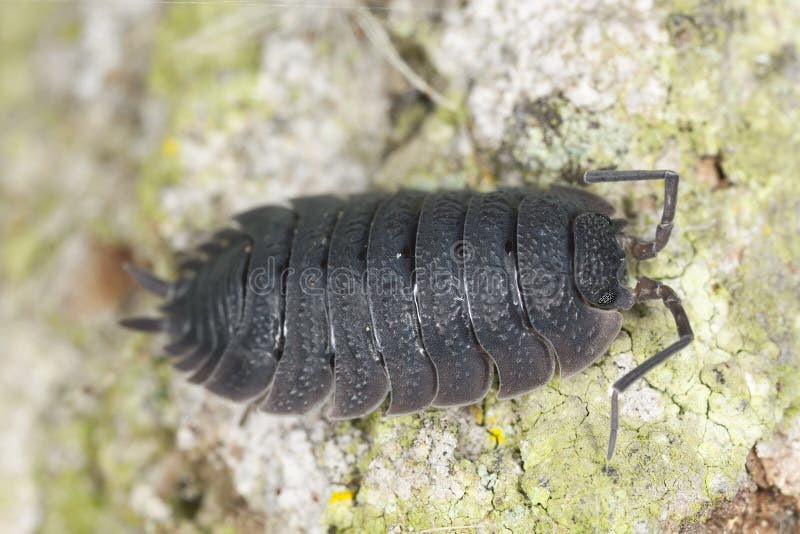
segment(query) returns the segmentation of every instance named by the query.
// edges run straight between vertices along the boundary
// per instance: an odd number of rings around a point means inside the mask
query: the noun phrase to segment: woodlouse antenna
[[[684,309],[678,296],[669,286],[645,277],[640,277],[634,290],[634,301],[638,303],[650,300],[661,299],[673,316],[679,336],[679,340],[654,355],[616,381],[612,387],[610,432],[606,462],[610,462],[614,452],[617,437],[619,421],[618,398],[632,383],[641,378],[650,370],[660,364],[685,347],[693,340],[693,333]],[[667,170],[646,171],[642,170],[627,171],[605,170],[595,170],[584,173],[584,181],[589,183],[632,181],[663,179],[665,183],[664,205],[661,220],[657,227],[654,239],[650,241],[632,237],[631,253],[634,258],[640,260],[653,258],[663,249],[670,237],[676,212],[679,175],[673,171]]]
[[[649,371],[659,365],[691,343],[694,337],[692,329],[680,300],[672,288],[666,285],[645,277],[640,277],[634,290],[634,298],[637,303],[652,300],[661,299],[664,304],[672,313],[679,336],[679,340],[654,355],[616,381],[612,387],[611,416],[611,428],[606,462],[610,462],[614,452],[618,428],[618,400],[619,394],[625,391],[632,383],[641,378]]]
[[[641,260],[655,257],[664,247],[670,238],[676,211],[679,178],[678,174],[670,170],[645,171],[641,170],[627,171],[605,170],[593,170],[585,173],[583,180],[587,183],[633,181],[663,179],[665,183],[665,189],[664,206],[660,223],[657,227],[655,239],[650,241],[632,237],[631,252],[634,258]]]

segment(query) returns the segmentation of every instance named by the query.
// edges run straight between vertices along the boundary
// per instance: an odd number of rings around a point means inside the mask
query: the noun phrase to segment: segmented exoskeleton
[[[611,433],[607,457],[613,454],[618,424],[618,397],[632,382],[688,344],[694,335],[674,290],[642,276],[632,292],[626,286],[625,247],[637,259],[653,258],[668,242],[676,207],[678,175],[670,171],[591,171],[585,176],[588,182],[664,179],[665,205],[654,241],[639,240],[623,234],[625,220],[611,219],[614,209],[600,197],[579,189],[555,186],[548,189],[520,188],[487,193],[456,191],[310,197],[293,200],[292,207],[264,206],[235,216],[235,227],[221,231],[180,264],[180,276],[170,283],[132,266],[129,271],[146,288],[168,299],[163,317],[126,319],[122,325],[141,330],[166,333],[171,339],[165,350],[176,359],[175,366],[216,394],[238,401],[255,401],[265,412],[302,415],[330,400],[329,416],[336,419],[357,418],[373,411],[389,396],[387,414],[411,413],[429,406],[458,406],[476,402],[486,395],[498,370],[498,398],[514,397],[545,385],[558,373],[564,378],[579,372],[604,354],[622,327],[622,313],[635,303],[660,298],[673,314],[680,339],[618,380],[612,387]]]

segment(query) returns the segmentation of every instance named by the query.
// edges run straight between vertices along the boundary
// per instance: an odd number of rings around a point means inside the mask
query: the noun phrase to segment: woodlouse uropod
[[[664,210],[653,241],[624,235],[625,219],[611,219],[614,210],[605,200],[584,190],[558,186],[549,189],[517,188],[488,193],[456,191],[356,195],[347,200],[330,195],[295,199],[291,208],[267,205],[235,216],[236,226],[219,232],[179,265],[180,277],[170,283],[133,266],[128,269],[143,287],[167,299],[163,317],[123,319],[122,324],[133,329],[166,333],[171,340],[164,350],[176,358],[175,367],[190,373],[189,380],[231,400],[256,402],[269,413],[302,414],[322,405],[332,395],[330,416],[337,419],[356,418],[375,410],[389,394],[388,414],[411,413],[429,406],[456,406],[477,402],[489,391],[495,367],[499,378],[498,398],[514,397],[548,383],[558,371],[565,378],[582,370],[604,354],[622,327],[621,312],[638,302],[660,299],[673,315],[679,339],[616,381],[612,386],[611,425],[607,459],[614,453],[618,423],[618,396],[636,380],[690,343],[694,336],[679,298],[670,287],[642,276],[632,291],[626,288],[626,249],[638,260],[652,258],[666,245],[673,227],[679,178],[673,171],[590,171],[584,176],[587,183],[663,179],[665,184]]]

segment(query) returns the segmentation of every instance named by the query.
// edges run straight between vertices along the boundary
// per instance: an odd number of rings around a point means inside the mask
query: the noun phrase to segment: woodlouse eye
[[[598,304],[605,306],[611,304],[615,299],[615,293],[612,291],[605,291],[598,300]]]

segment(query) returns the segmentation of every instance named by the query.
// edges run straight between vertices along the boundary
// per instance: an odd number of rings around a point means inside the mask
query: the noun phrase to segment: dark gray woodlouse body
[[[330,401],[330,416],[337,419],[357,418],[374,411],[389,396],[388,414],[414,413],[428,406],[458,406],[477,402],[487,394],[497,369],[500,399],[520,395],[548,383],[558,372],[563,378],[579,372],[604,354],[622,327],[622,311],[643,300],[661,299],[673,313],[681,339],[619,380],[613,387],[610,459],[616,435],[618,394],[639,377],[690,342],[693,335],[679,300],[669,287],[642,277],[633,292],[626,288],[625,245],[638,260],[654,256],[667,242],[674,215],[678,176],[670,171],[587,172],[587,181],[615,181],[663,178],[667,187],[664,213],[654,241],[642,241],[622,234],[625,221],[611,219],[614,209],[600,197],[582,190],[556,186],[546,190],[522,188],[483,193],[456,191],[358,195],[347,199],[328,196],[300,198],[291,207],[265,206],[236,216],[236,227],[222,231],[198,249],[198,255],[181,263],[179,278],[170,284],[134,267],[129,270],[145,287],[167,298],[163,319],[125,319],[124,326],[169,334],[167,352],[176,358],[175,366],[216,394],[238,401],[255,401],[267,413],[304,414]]]

